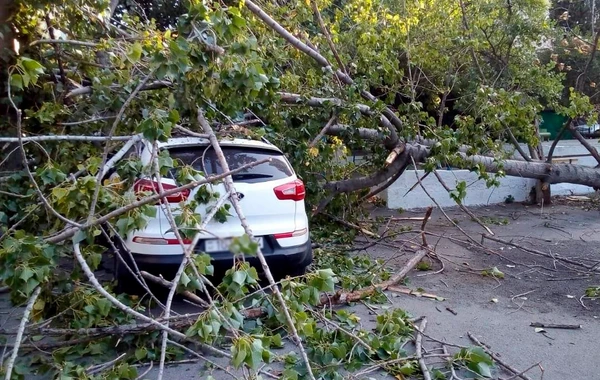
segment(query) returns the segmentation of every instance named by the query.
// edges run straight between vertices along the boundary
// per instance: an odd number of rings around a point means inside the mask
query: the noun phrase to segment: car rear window
[[[291,176],[293,172],[282,153],[265,149],[240,147],[221,147],[230,169],[233,170],[250,163],[256,162],[268,158],[272,158],[271,162],[263,163],[243,170],[232,176],[235,182],[247,182],[251,183],[262,182],[277,180],[286,178]],[[216,155],[215,150],[209,146],[197,146],[191,147],[172,148],[168,149],[170,156],[181,164],[190,166],[209,175],[222,174],[223,170]]]

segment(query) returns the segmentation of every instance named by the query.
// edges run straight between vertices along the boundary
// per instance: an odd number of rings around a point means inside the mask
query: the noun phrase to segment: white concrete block
[[[467,181],[467,194],[463,202],[466,206],[476,206],[496,204],[504,202],[510,195],[517,203],[529,199],[530,193],[536,182],[532,179],[513,177],[507,177],[500,179],[500,186],[490,188],[486,187],[485,181],[479,180],[476,174],[466,170],[442,170],[438,171],[446,184],[453,189],[459,181]],[[419,185],[407,195],[407,191],[417,183],[414,170],[409,170],[390,186],[382,196],[387,202],[387,207],[393,209],[410,209],[423,208],[435,205]],[[443,207],[450,207],[457,205],[440,184],[434,175],[430,175],[422,181],[427,190],[436,201]],[[590,187],[565,183],[551,185],[551,195],[577,195],[588,194],[594,190]],[[558,143],[553,156],[567,156],[577,154],[588,154],[587,150],[578,142],[573,139]],[[597,166],[594,158],[590,156],[577,157],[577,164],[588,166]],[[550,149],[551,142],[543,143],[545,154]],[[600,145],[597,140],[589,140],[591,144],[600,150]],[[419,169],[418,173],[420,179],[425,173]],[[523,148],[527,153],[527,146]]]

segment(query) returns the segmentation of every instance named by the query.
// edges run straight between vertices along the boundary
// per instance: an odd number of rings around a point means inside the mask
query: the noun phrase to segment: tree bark
[[[567,183],[578,184],[597,188],[600,184],[600,170],[591,167],[569,164],[551,164],[540,162],[529,162],[517,160],[506,160],[502,161],[502,167],[499,166],[499,162],[494,157],[490,157],[478,155],[469,156],[463,153],[460,153],[465,160],[466,168],[471,164],[476,165],[481,163],[488,172],[496,173],[501,170],[508,176],[513,176],[543,180],[548,184],[561,183]],[[407,151],[414,157],[416,161],[423,161],[429,154],[429,149],[424,149],[424,146],[407,145]]]

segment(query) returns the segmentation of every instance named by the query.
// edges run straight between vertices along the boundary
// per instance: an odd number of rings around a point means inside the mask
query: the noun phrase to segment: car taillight
[[[276,197],[280,200],[287,200],[300,201],[304,200],[305,196],[305,188],[304,184],[300,179],[296,179],[295,181],[282,185],[275,187],[274,190]]]
[[[281,239],[296,237],[305,235],[308,231],[307,227],[302,229],[291,232],[290,232],[274,234],[274,238],[278,240]]]
[[[159,186],[157,182],[146,179],[142,179],[137,181],[134,185],[134,193],[148,192],[159,193]],[[186,189],[170,195],[165,198],[168,203],[178,203],[187,200],[190,194],[190,190]],[[178,187],[175,185],[167,184],[163,184],[163,191],[172,190]]]

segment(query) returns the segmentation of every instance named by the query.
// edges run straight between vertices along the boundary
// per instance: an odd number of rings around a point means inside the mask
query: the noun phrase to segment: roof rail
[[[275,145],[272,143],[267,139],[263,136],[262,138],[261,136],[261,141],[262,141],[270,145],[274,145],[273,146]]]

